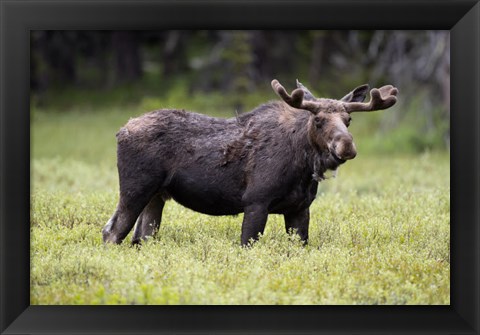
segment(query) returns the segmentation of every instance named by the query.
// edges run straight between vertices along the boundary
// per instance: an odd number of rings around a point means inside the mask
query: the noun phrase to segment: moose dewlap
[[[306,244],[308,240],[309,208],[316,195],[318,184],[328,170],[335,170],[346,161],[354,158],[357,152],[352,136],[348,131],[351,113],[387,109],[395,104],[398,90],[390,85],[370,90],[370,102],[363,103],[369,89],[368,85],[359,86],[340,100],[317,98],[297,80],[297,88],[289,95],[277,80],[272,80],[272,87],[282,100],[263,104],[252,111],[230,119],[215,118],[182,110],[163,109],[152,112],[131,120],[117,133],[117,161],[120,189],[120,198],[116,210],[102,231],[104,242],[121,243],[135,225],[132,243],[138,243],[155,234],[159,227],[165,202],[171,198],[186,207],[199,212],[212,215],[232,215],[244,213],[240,242],[244,245],[258,238],[259,233],[263,233],[269,213],[283,214],[287,232],[293,229]]]

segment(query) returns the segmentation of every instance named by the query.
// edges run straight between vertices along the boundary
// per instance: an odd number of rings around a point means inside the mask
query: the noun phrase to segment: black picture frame
[[[276,333],[361,334],[365,333],[426,334],[480,334],[479,313],[480,300],[479,289],[479,148],[480,6],[477,0],[390,1],[364,0],[312,1],[132,1],[46,1],[0,0],[0,63],[1,67],[0,162],[0,231],[1,242],[0,333],[5,334],[74,333],[78,334],[129,333]],[[451,31],[451,299],[451,306],[307,306],[303,307],[235,306],[30,306],[29,258],[30,178],[29,50],[30,30],[49,30],[75,30],[230,29],[443,29]]]

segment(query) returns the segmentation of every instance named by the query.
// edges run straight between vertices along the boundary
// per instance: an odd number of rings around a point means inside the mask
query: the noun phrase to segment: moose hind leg
[[[284,215],[285,226],[287,233],[291,233],[293,229],[299,236],[301,240],[306,244],[308,243],[308,234],[310,214],[309,213],[309,208],[294,212],[289,213]]]
[[[119,244],[124,240],[133,227],[138,217],[149,201],[152,197],[156,190],[151,187],[146,187],[132,190],[131,188],[127,193],[121,190],[119,203],[115,212],[103,229],[102,232],[104,242],[109,242]]]
[[[150,201],[144,209],[138,218],[135,229],[134,234],[132,238],[132,244],[139,244],[142,240],[146,240],[150,237],[153,237],[159,229],[161,221],[163,209],[165,204],[165,202],[161,194],[157,193]]]

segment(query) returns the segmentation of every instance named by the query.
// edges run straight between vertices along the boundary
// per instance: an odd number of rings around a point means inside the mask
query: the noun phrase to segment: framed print
[[[41,333],[220,333],[394,333],[476,334],[480,333],[479,314],[479,173],[479,111],[480,7],[477,1],[422,1],[413,3],[369,1],[246,1],[115,1],[4,1],[0,2],[1,90],[0,138],[1,278],[0,330],[2,334]],[[67,247],[61,240],[87,238],[91,230],[75,231],[66,229],[62,238],[56,239],[53,233],[57,228],[49,225],[61,211],[69,217],[71,227],[79,220],[77,213],[88,207],[102,211],[114,204],[112,198],[101,194],[83,199],[79,209],[75,197],[82,197],[81,192],[70,192],[70,200],[59,197],[44,199],[35,189],[32,154],[61,142],[55,135],[61,126],[57,123],[32,130],[32,124],[50,117],[47,113],[34,113],[31,107],[48,103],[48,95],[32,95],[32,87],[45,87],[45,67],[64,67],[67,77],[58,81],[75,79],[87,84],[101,80],[107,85],[136,76],[135,57],[128,45],[129,33],[141,35],[144,43],[156,43],[159,39],[174,46],[179,39],[208,50],[220,45],[230,45],[233,52],[219,57],[235,72],[235,62],[242,62],[243,31],[270,31],[273,37],[278,29],[302,36],[304,31],[366,31],[369,37],[379,30],[388,32],[377,36],[383,42],[389,31],[445,31],[450,48],[448,59],[450,92],[442,95],[451,111],[445,118],[450,151],[449,176],[437,176],[439,186],[450,180],[450,197],[421,199],[425,208],[423,222],[434,221],[427,210],[430,204],[443,203],[443,217],[452,224],[447,231],[432,225],[422,233],[449,237],[450,247],[447,253],[433,244],[425,243],[420,246],[426,254],[434,254],[438,267],[444,269],[442,278],[450,277],[450,292],[435,300],[403,299],[394,292],[385,295],[388,299],[354,300],[367,296],[357,289],[355,297],[316,304],[305,295],[297,300],[265,299],[260,289],[251,293],[259,296],[258,300],[191,299],[179,297],[178,292],[162,292],[162,299],[152,301],[153,283],[141,285],[142,297],[108,295],[89,281],[88,275],[78,275],[81,263],[61,263],[61,253],[48,253],[41,250]],[[57,157],[49,160],[36,160],[35,178],[57,178],[67,188],[76,189],[83,178],[96,180],[98,189],[112,184],[99,169],[78,167]],[[118,59],[85,56],[81,69],[69,69],[68,61],[43,48],[46,39],[62,45],[62,39],[74,38],[76,42],[92,45],[100,52],[108,39],[116,49]],[[39,293],[51,277],[48,271],[38,272],[37,262],[46,262],[66,276],[69,270],[58,268],[68,266],[79,285],[94,285],[95,293],[79,290],[66,297],[61,293],[69,291],[58,282],[43,295]],[[261,100],[256,100],[243,91],[245,81],[226,78],[217,72],[204,70],[198,78],[187,78],[218,90],[227,85],[238,88],[237,95],[263,103],[272,98],[260,92]],[[138,256],[138,263],[133,270],[138,278],[166,274],[158,272],[154,274],[139,262],[148,256],[130,248],[120,246],[113,262],[130,262]],[[160,70],[151,62],[146,61],[144,66],[165,76],[183,66],[175,57],[184,57],[189,51],[182,54],[162,55],[167,65]],[[65,121],[74,126],[60,136],[70,136],[95,152],[96,139],[76,134],[75,127],[90,127],[92,123],[82,124],[79,119]],[[149,35],[146,31],[174,31],[237,31],[237,35],[208,33],[188,39],[177,34]],[[292,84],[272,81],[272,86],[280,98],[296,107]],[[243,115],[251,106],[243,101],[231,100],[231,119],[242,125]],[[366,90],[359,86],[343,97],[343,106],[368,110],[365,103],[348,100]],[[217,102],[229,101],[228,92],[195,101],[207,111]],[[345,232],[353,251],[363,238],[357,230],[347,227]],[[171,241],[199,240],[195,236],[165,228]],[[31,224],[38,221],[37,212],[46,213],[41,224],[45,227],[42,245],[38,245],[38,230],[32,229]],[[429,135],[427,140],[412,136],[408,145],[426,148],[437,139]],[[169,91],[183,102],[192,91],[191,87],[177,84],[177,91]],[[225,231],[232,244],[240,236],[240,226],[235,223]],[[282,231],[283,243],[302,243],[308,237],[297,228],[299,242]],[[99,253],[90,253],[85,257],[101,259],[113,245],[98,244]],[[332,56],[331,62],[348,69],[346,53]],[[206,244],[196,255],[205,259],[214,252],[214,244]],[[116,98],[120,100],[139,92],[127,84]],[[192,58],[188,66],[200,68],[217,56],[210,59]],[[103,240],[117,242],[125,238],[107,234],[112,230],[103,228]],[[272,67],[296,68],[291,59],[282,66],[270,59],[264,61]],[[428,58],[416,71],[432,68],[437,59]],[[118,65],[113,72],[96,71],[111,61]],[[139,105],[147,111],[159,101],[144,99]],[[325,282],[329,279],[329,261],[321,258]],[[68,105],[68,100],[82,101],[72,93],[57,99]],[[123,131],[133,132],[139,127],[134,118]],[[193,277],[182,284],[194,287],[204,285]],[[283,277],[272,278],[273,285],[285,289]],[[42,148],[36,144],[39,134],[50,140]],[[342,142],[352,158],[356,155],[355,146]],[[75,153],[92,160],[98,158],[87,150]],[[355,188],[359,192],[373,190],[366,182]],[[304,101],[311,92],[298,82]],[[311,234],[310,241],[320,249],[323,242]],[[370,46],[371,57],[364,64],[375,61],[375,45]],[[349,35],[352,43],[362,43],[362,36]],[[421,49],[422,43],[407,43],[406,48]],[[113,215],[105,227],[114,226],[117,214],[103,213]],[[136,113],[122,114],[124,125]],[[230,280],[233,297],[235,284],[228,274],[219,275]],[[396,88],[388,88],[390,98],[395,100]],[[191,263],[185,263],[185,273],[195,270]],[[99,90],[96,103],[101,104],[103,91]],[[425,174],[416,179],[421,189]],[[88,224],[99,217],[81,218]],[[300,254],[310,249],[295,245]],[[422,155],[423,162],[433,158],[431,154]],[[387,88],[380,88],[384,103]],[[162,266],[176,262],[171,256]],[[261,240],[257,249],[269,247]],[[304,260],[307,266],[313,266],[313,259]],[[414,107],[423,108],[420,102],[411,102]],[[371,228],[372,234],[382,235],[381,231]],[[387,209],[395,212],[397,202]],[[48,57],[59,61],[46,64]],[[44,57],[43,61],[31,62],[37,57]],[[415,290],[413,278],[408,289]],[[211,298],[216,291],[206,289]],[[122,275],[121,266],[117,266],[118,276]],[[418,273],[429,270],[418,266]],[[324,87],[316,87],[320,91],[330,92]],[[431,282],[432,293],[438,283]],[[310,69],[324,64],[309,64]],[[65,152],[73,149],[64,143]],[[428,169],[435,163],[419,166]],[[52,171],[57,171],[60,175],[51,177]],[[76,252],[71,244],[67,252]],[[161,54],[154,46],[151,52]],[[235,255],[222,255],[226,260]],[[242,234],[242,244],[248,241]],[[155,243],[167,243],[161,238]]]

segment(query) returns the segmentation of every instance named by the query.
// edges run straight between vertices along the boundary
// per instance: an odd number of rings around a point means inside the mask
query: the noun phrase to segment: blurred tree
[[[52,84],[56,85],[71,84],[75,84],[77,79],[76,58],[77,46],[76,41],[77,33],[72,31],[62,32],[64,31],[39,31],[32,33],[31,39],[32,53],[31,61],[34,72],[31,81],[37,88],[45,88]]]
[[[252,64],[254,71],[253,75],[256,82],[268,81],[269,78],[272,78],[273,74],[272,61],[271,63],[272,54],[270,51],[272,47],[271,42],[272,44],[271,32],[269,31],[255,30],[257,31],[251,31],[251,35],[252,51],[253,55]]]
[[[185,44],[189,37],[189,31],[173,30],[166,32],[166,38],[164,42],[164,46],[162,51],[162,55],[163,71],[164,76],[174,75],[180,71],[185,71],[186,69],[185,62],[186,64],[185,53]]]
[[[247,31],[235,31],[231,32],[224,32],[223,36],[226,41],[223,57],[226,62],[227,71],[224,71],[224,79],[228,90],[234,92],[234,107],[239,113],[243,111],[243,102],[247,92],[251,92],[254,87],[253,82],[252,59],[253,61],[251,43],[250,41],[252,37],[251,33]]]
[[[82,86],[95,88],[104,87],[112,87],[114,83],[114,79],[112,75],[113,69],[109,65],[110,61],[109,52],[111,48],[111,38],[109,32],[101,31],[79,31],[77,34],[77,38],[76,42],[78,50],[76,66],[81,69],[81,70],[78,76],[78,84]]]
[[[309,69],[309,81],[312,83],[317,83],[321,80],[322,65],[324,49],[324,42],[326,33],[323,31],[313,31],[312,34],[313,44],[311,50],[311,57]]]
[[[111,36],[113,52],[115,56],[116,74],[116,81],[120,83],[127,82],[132,82],[139,79],[142,75],[142,63],[141,59],[139,34],[137,36],[134,32],[124,31],[114,31]]]
[[[445,127],[443,136],[445,141],[449,144],[450,87],[450,57],[450,39],[448,31],[397,31],[393,32],[375,31],[369,41],[367,52],[363,53],[365,60],[369,67],[372,79],[376,82],[386,79],[395,82],[397,86],[401,87],[405,102],[423,93],[424,97],[421,113],[425,116],[425,132],[433,131],[439,124],[434,120],[439,117],[444,121]],[[397,111],[397,120],[403,115]],[[435,106],[439,108],[441,112],[437,112]]]

